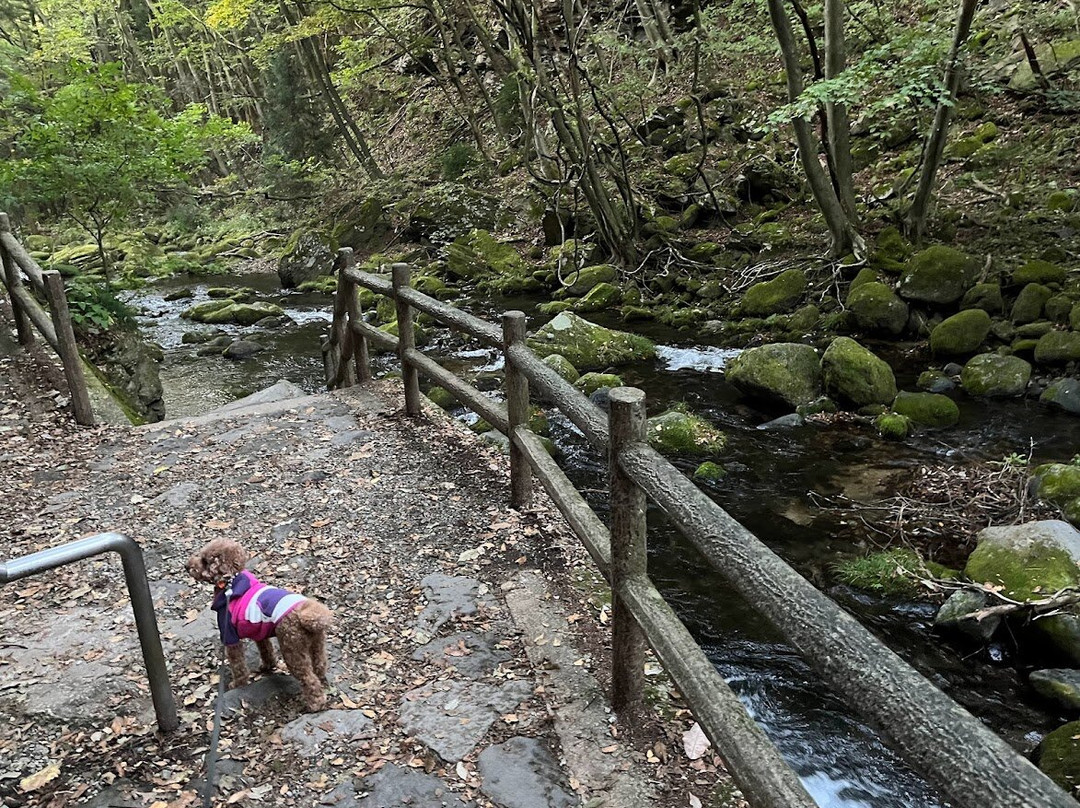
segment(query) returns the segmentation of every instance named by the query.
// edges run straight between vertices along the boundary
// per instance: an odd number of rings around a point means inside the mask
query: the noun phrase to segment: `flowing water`
[[[888,474],[923,462],[992,459],[1032,451],[1034,461],[1067,460],[1080,450],[1080,419],[1052,414],[1031,401],[980,403],[959,399],[962,415],[959,426],[922,435],[901,444],[881,442],[864,427],[769,427],[767,415],[746,407],[722,376],[723,365],[736,351],[686,343],[685,335],[653,329],[647,334],[660,344],[658,359],[621,369],[623,380],[646,391],[651,415],[680,400],[722,427],[731,440],[723,463],[730,473],[707,492],[723,507],[802,574],[821,587],[920,672],[1025,753],[1063,718],[1030,701],[1004,646],[965,656],[931,635],[932,607],[871,597],[828,583],[829,564],[865,550],[841,521],[815,517],[810,495],[843,493],[857,500]],[[933,808],[947,804],[884,745],[874,732],[826,689],[799,656],[717,576],[695,550],[654,509],[650,511],[650,573],[704,649],[784,755],[820,806],[831,808]],[[281,292],[275,275],[245,275],[209,285],[245,285],[284,308],[295,324],[270,330],[228,328],[260,340],[268,349],[247,362],[195,356],[195,347],[180,342],[185,331],[201,328],[179,318],[182,309],[206,297],[206,279],[181,278],[133,296],[146,337],[162,344],[166,354],[161,374],[169,417],[201,412],[285,378],[312,393],[322,387],[323,372],[319,343],[331,320],[328,297]],[[550,423],[568,473],[582,489],[596,491],[605,487],[606,462],[590,450],[574,426],[555,414]],[[451,369],[479,373],[480,385],[494,386],[502,362],[497,351],[469,346],[443,333],[429,349]],[[478,314],[517,307],[531,313],[535,301],[513,299],[469,305]],[[172,288],[195,285],[194,299],[167,302],[162,297]],[[678,458],[675,464],[692,471],[695,460]],[[905,389],[913,389],[913,375],[897,379]],[[601,497],[590,503],[602,514],[606,507]],[[390,359],[382,358],[377,366],[391,368]]]

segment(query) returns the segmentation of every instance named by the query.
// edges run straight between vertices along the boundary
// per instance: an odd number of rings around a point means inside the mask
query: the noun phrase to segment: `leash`
[[[206,757],[205,766],[206,773],[202,796],[202,802],[203,808],[211,808],[216,782],[217,749],[220,737],[223,696],[224,698],[227,667],[224,646],[221,647],[221,661],[219,667],[219,683],[215,704],[212,733]]]

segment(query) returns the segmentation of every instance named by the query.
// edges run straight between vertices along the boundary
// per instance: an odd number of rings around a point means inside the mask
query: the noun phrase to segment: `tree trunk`
[[[906,222],[909,235],[918,242],[925,234],[930,198],[943,155],[952,113],[962,74],[962,67],[960,63],[960,51],[968,37],[978,0],[963,0],[958,19],[943,81],[946,94],[938,104],[933,123],[924,148],[922,170],[919,181]]]
[[[856,199],[852,178],[853,170],[850,148],[850,127],[848,113],[845,104],[831,102],[826,104],[826,115],[829,150],[839,199],[850,220],[857,224]],[[835,79],[844,71],[846,63],[846,49],[844,32],[846,5],[845,0],[825,0],[824,10],[825,18],[825,55],[824,74],[826,79]]]

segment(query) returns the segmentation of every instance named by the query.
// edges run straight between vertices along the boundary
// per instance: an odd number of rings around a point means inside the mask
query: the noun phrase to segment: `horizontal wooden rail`
[[[0,275],[0,285],[7,289],[10,298],[19,344],[28,348],[35,343],[31,324],[59,356],[76,422],[82,425],[93,425],[95,421],[84,374],[83,363],[76,342],[63,280],[56,270],[43,271],[12,234],[8,214],[0,212],[0,263],[3,271]],[[47,311],[27,288],[23,281],[23,275],[48,303]]]
[[[959,808],[1075,808],[1075,803],[1040,771],[919,674],[725,512],[641,438],[642,394],[626,389],[612,391],[612,407],[637,407],[637,414],[622,422],[616,449],[608,416],[525,346],[523,314],[504,314],[503,330],[407,287],[408,270],[395,266],[395,282],[355,269],[349,250],[338,278],[346,285],[344,303],[335,305],[335,320],[346,311],[357,339],[351,347],[356,362],[366,364],[367,342],[398,353],[406,369],[433,379],[511,439],[511,491],[519,499],[530,487],[514,477],[534,473],[612,586],[615,609],[615,682],[618,699],[632,707],[640,681],[634,635],[638,627],[660,659],[744,793],[760,808],[809,808],[813,801],[643,571],[644,509],[634,487],[660,507],[733,587],[781,632],[834,690],[880,730],[893,747]],[[496,403],[412,346],[410,340],[397,340],[365,323],[355,297],[356,284],[395,299],[399,321],[410,322],[414,309],[490,345],[501,345],[508,372],[509,407]],[[528,392],[522,381],[556,405],[598,451],[610,455],[613,492],[617,481],[620,506],[612,496],[613,528],[610,532],[523,421]],[[337,340],[328,369],[348,362],[343,341]]]

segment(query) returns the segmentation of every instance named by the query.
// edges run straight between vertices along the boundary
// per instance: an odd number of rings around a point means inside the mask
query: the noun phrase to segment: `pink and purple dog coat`
[[[218,615],[218,625],[223,644],[227,646],[237,645],[243,638],[258,642],[274,636],[277,626],[283,618],[306,600],[305,596],[263,584],[253,575],[245,570],[237,574],[226,588],[218,590],[211,607]]]

